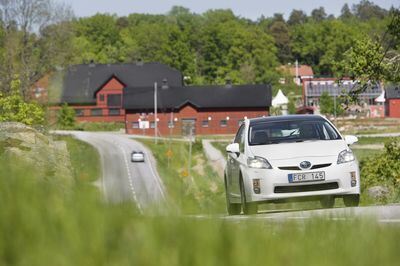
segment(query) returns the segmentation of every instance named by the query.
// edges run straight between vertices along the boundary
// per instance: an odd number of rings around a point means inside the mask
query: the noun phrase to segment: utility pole
[[[297,85],[300,85],[299,76],[298,61],[296,58],[295,65],[295,76],[296,74],[295,80]]]
[[[188,177],[191,177],[191,167],[192,151],[192,143],[193,131],[193,127],[190,128],[189,145],[189,152],[188,169]]]
[[[336,124],[336,115],[337,117],[336,108],[336,91],[335,87],[333,91],[334,95],[334,118]]]
[[[154,85],[154,121],[155,125],[154,132],[154,139],[156,145],[157,143],[157,131],[158,127],[157,118],[157,82],[155,82]]]

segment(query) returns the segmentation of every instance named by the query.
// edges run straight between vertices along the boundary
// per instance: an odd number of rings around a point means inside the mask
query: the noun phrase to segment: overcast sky
[[[359,3],[359,0],[301,0],[208,0],[113,0],[64,0],[64,2],[71,4],[76,16],[80,17],[93,15],[97,13],[105,13],[116,14],[120,16],[127,15],[131,13],[165,14],[175,5],[183,6],[189,8],[192,12],[201,13],[209,9],[216,9],[221,8],[225,9],[230,8],[237,15],[255,20],[262,15],[270,17],[275,13],[283,13],[287,19],[292,9],[302,9],[308,14],[315,8],[322,6],[325,8],[326,13],[330,14],[339,15],[342,7],[347,2],[351,8],[352,4]],[[375,0],[374,3],[384,8],[388,9],[392,6],[399,7],[400,5],[399,0]]]

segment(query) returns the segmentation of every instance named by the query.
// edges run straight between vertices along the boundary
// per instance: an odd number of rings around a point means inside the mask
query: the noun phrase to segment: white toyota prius
[[[343,198],[345,206],[358,206],[360,191],[360,175],[358,162],[349,146],[359,140],[354,136],[342,136],[331,122],[319,115],[290,115],[250,119],[246,119],[239,128],[233,143],[228,145],[226,149],[228,155],[225,173],[225,184],[228,213],[232,215],[241,213],[248,214],[257,213],[258,203],[277,202],[291,200],[296,201],[314,199],[318,199],[325,208],[334,207],[335,198]]]

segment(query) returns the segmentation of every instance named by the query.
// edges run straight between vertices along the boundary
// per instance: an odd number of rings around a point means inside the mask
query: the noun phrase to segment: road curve
[[[56,131],[55,134],[66,134],[71,135],[80,140],[87,142],[96,148],[100,155],[102,167],[102,171],[101,186],[107,201],[111,203],[119,203],[129,201],[134,201],[141,212],[150,207],[155,207],[164,202],[166,198],[164,185],[156,170],[155,161],[150,151],[140,143],[123,135],[108,133],[102,133],[75,131]],[[145,156],[145,162],[131,163],[130,155],[133,150],[139,150],[144,152]]]

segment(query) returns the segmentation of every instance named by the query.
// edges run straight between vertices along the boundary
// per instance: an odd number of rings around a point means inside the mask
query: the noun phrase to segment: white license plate
[[[314,181],[318,181],[325,180],[325,172],[321,171],[322,172],[315,172],[299,173],[289,174],[288,177],[289,183],[307,182]]]

